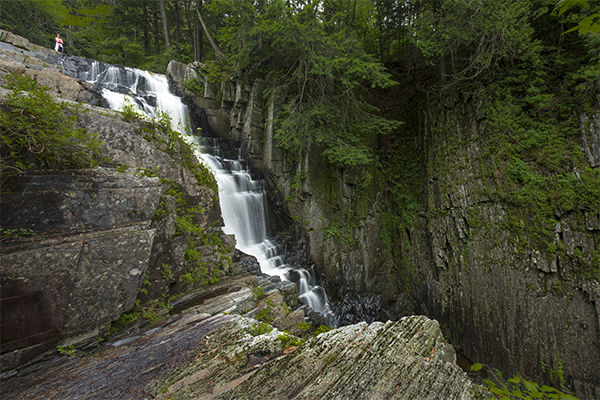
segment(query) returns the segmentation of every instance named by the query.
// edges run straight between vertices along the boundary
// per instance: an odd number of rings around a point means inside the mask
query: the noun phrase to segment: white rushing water
[[[208,154],[203,146],[197,146],[196,154],[199,159],[212,170],[218,182],[220,203],[224,226],[223,231],[228,234],[234,234],[237,242],[236,247],[243,252],[256,257],[263,272],[269,275],[278,275],[283,280],[287,280],[291,269],[297,274],[299,299],[315,311],[322,313],[326,318],[329,325],[333,325],[333,315],[329,310],[325,291],[315,285],[314,275],[303,269],[295,269],[286,264],[281,251],[269,238],[266,194],[263,181],[253,180],[248,170],[245,169],[240,149],[237,159],[223,159],[218,142],[213,140]],[[131,68],[111,66],[95,62],[84,78],[103,87],[103,95],[112,109],[121,110],[125,104],[135,105],[139,113],[153,118],[160,117],[161,111],[168,113],[173,124],[190,143],[200,143],[190,133],[189,113],[186,105],[182,103],[181,99],[170,92],[167,77]]]
[[[288,279],[290,270],[296,271],[298,280],[297,284],[299,299],[310,308],[323,314],[329,325],[333,325],[334,317],[329,308],[325,291],[315,285],[314,276],[308,271],[304,269],[295,269],[285,263],[281,249],[269,239],[267,226],[268,222],[266,194],[263,181],[253,180],[249,172],[243,167],[244,163],[241,156],[236,160],[221,159],[219,146],[212,144],[211,151],[213,155],[203,152],[198,155],[215,173],[220,191],[220,206],[225,225],[223,229],[225,233],[234,234],[237,242],[236,247],[243,252],[255,256],[261,267],[261,271],[269,275],[279,275],[283,281]]]

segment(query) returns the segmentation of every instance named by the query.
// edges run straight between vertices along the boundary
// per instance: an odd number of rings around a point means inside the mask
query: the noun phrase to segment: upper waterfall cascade
[[[139,113],[152,118],[159,117],[162,112],[168,113],[172,123],[190,144],[195,145],[197,157],[212,170],[217,180],[220,192],[219,197],[224,226],[223,231],[236,237],[236,247],[241,251],[256,257],[263,272],[269,275],[278,275],[283,280],[288,280],[290,270],[295,270],[299,279],[297,283],[299,299],[313,310],[323,314],[329,325],[335,325],[335,318],[329,307],[325,291],[317,286],[313,274],[305,269],[296,269],[285,263],[285,256],[279,247],[269,239],[266,194],[263,180],[253,180],[239,149],[237,159],[227,159],[223,157],[217,140],[212,140],[209,146],[204,145],[205,140],[191,135],[189,112],[187,107],[180,98],[169,91],[168,80],[166,76],[132,68],[115,66],[94,62],[91,67],[81,78],[96,84],[102,88],[102,94],[112,109],[119,110],[126,104],[135,105]]]

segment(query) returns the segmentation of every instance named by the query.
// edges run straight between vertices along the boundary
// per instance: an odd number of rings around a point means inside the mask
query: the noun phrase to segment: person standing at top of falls
[[[57,34],[55,38],[55,51],[63,53],[64,52],[63,45],[63,41],[60,37],[60,34]]]

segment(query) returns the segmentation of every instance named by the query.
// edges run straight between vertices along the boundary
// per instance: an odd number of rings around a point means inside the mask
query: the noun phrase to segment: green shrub
[[[138,110],[136,106],[126,97],[121,105],[121,111],[123,115],[123,119],[127,122],[131,122],[142,118],[142,114]]]
[[[64,346],[58,345],[57,347],[57,351],[62,355],[72,356],[76,356],[77,355],[77,351],[74,346],[74,344],[69,345],[71,346],[65,348]]]
[[[295,338],[288,333],[289,332],[285,332],[283,333],[277,337],[277,340],[281,341],[284,347],[284,348],[295,347],[299,346],[304,343],[304,340],[299,338]]]
[[[485,379],[484,382],[488,386],[488,390],[494,394],[497,399],[535,399],[539,398],[548,399],[577,400],[577,398],[569,394],[560,391],[544,384],[541,388],[537,383],[525,379],[518,375],[504,382],[500,373],[493,370],[485,364],[476,363],[471,366],[471,371],[479,371],[485,366],[495,380]]]
[[[257,336],[269,333],[273,330],[273,327],[270,325],[262,322],[252,327],[247,329],[248,333],[253,336]]]
[[[317,336],[323,333],[333,330],[334,329],[330,327],[325,325],[321,325],[320,327],[313,332],[313,336]]]
[[[40,169],[72,169],[94,167],[101,161],[99,140],[83,128],[77,126],[78,114],[79,110],[65,102],[58,102],[47,92],[48,88],[40,85],[29,76],[9,75],[6,78],[11,93],[8,97],[7,102],[0,110],[0,173],[19,173],[31,168]]]
[[[263,299],[265,297],[264,288],[265,287],[260,286],[252,289],[253,295],[256,301]]]
[[[270,323],[273,321],[274,317],[271,307],[267,307],[259,312],[256,316],[255,319],[263,322]]]
[[[37,237],[37,234],[33,230],[24,228],[6,229],[0,227],[0,242],[8,240],[31,238]]]
[[[151,307],[142,310],[142,317],[147,320],[151,323],[162,320],[164,318],[162,315],[158,315],[155,309],[153,304]]]
[[[186,81],[185,82],[185,87],[189,90],[193,92],[197,97],[204,97],[204,81],[200,79],[197,76],[193,78]]]
[[[294,327],[301,331],[309,332],[311,328],[311,327],[310,323],[306,322],[300,322],[296,324],[295,323]]]
[[[118,320],[111,323],[111,327],[110,329],[111,333],[115,333],[128,326],[140,318],[140,314],[136,312],[129,312],[121,314]]]
[[[161,266],[161,274],[162,278],[169,282],[175,281],[172,274],[172,271],[169,265],[164,263],[162,263]]]

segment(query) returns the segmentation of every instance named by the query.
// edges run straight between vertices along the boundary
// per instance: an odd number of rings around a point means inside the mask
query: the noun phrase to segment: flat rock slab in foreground
[[[490,397],[456,365],[454,348],[445,341],[436,321],[420,316],[406,317],[396,322],[351,325],[321,334],[296,347],[290,345],[289,337],[271,326],[243,316],[227,314],[254,299],[250,287],[237,290],[215,297],[202,304],[115,342],[103,346],[93,355],[71,359],[63,358],[38,366],[38,371],[18,376],[3,382],[2,395],[4,399],[227,399],[474,399]]]

